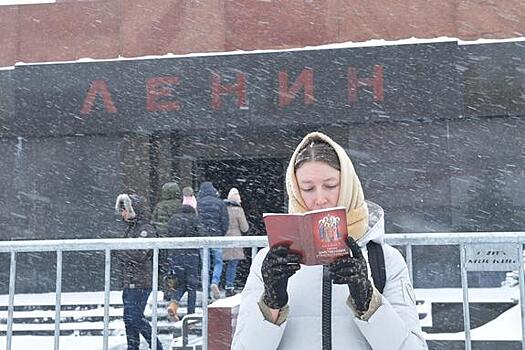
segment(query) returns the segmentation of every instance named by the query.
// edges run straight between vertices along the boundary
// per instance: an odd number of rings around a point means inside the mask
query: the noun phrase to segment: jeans
[[[151,348],[152,329],[150,324],[146,319],[144,315],[144,311],[151,289],[143,288],[124,288],[122,297],[124,310],[124,313],[123,317],[125,325],[128,349],[129,350],[139,350],[140,340],[141,333]],[[163,350],[162,345],[157,337],[157,350]]]
[[[229,260],[228,262],[227,260],[226,277],[225,275],[226,280],[225,285],[226,288],[234,288],[234,284],[236,276],[236,272],[239,261],[240,260]]]
[[[221,277],[223,265],[223,253],[222,248],[211,248],[213,268],[212,279],[211,283],[219,285]]]

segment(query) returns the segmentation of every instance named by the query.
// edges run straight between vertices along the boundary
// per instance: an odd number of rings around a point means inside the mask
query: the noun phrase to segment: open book
[[[291,214],[285,213],[264,213],[263,218],[265,225],[269,243],[271,247],[282,244],[289,246],[291,252],[301,255],[301,263],[307,265],[318,265],[327,264],[333,261],[338,257],[348,253],[346,242],[347,237],[346,210],[344,207],[331,208]]]

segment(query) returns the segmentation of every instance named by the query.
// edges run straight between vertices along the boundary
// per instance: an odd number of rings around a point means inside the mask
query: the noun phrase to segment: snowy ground
[[[65,336],[60,338],[60,349],[70,350],[94,350],[103,348],[103,340],[101,336]],[[28,350],[32,349],[45,350],[54,350],[54,338],[49,336],[17,336],[13,338],[12,350]],[[124,335],[120,336],[112,336],[108,338],[109,350],[126,350],[126,339]],[[164,350],[170,349],[171,337],[167,335],[161,335],[159,338],[163,344]],[[0,348],[5,349],[6,338],[2,337],[0,340]],[[142,340],[140,349],[144,350],[148,349],[147,344]]]
[[[83,330],[97,330],[101,333],[103,322],[85,320],[89,317],[103,317],[103,310],[104,296],[103,292],[93,292],[89,293],[63,293],[61,297],[61,303],[64,307],[76,305],[88,305],[97,306],[93,309],[84,309],[77,307],[71,310],[61,310],[61,318],[72,318],[76,321],[61,323],[60,330],[68,330],[81,328]],[[42,294],[23,294],[15,295],[15,306],[27,306],[38,305],[40,309],[25,311],[14,311],[17,319],[23,318],[27,320],[34,319],[42,319],[53,320],[55,313],[53,309],[45,310],[46,306],[55,306],[55,293],[44,293]],[[111,334],[108,338],[108,349],[113,350],[123,350],[127,349],[124,325],[122,318],[122,292],[113,290],[110,294],[110,304],[109,315],[118,318],[110,321],[109,326]],[[60,349],[89,350],[103,348],[103,337],[99,335],[69,335],[60,337]],[[12,350],[36,349],[54,350],[54,336],[47,336],[17,335],[13,337]],[[18,323],[13,324],[13,331],[34,331],[45,330],[50,332],[54,331],[54,323]],[[158,313],[159,319],[158,326],[165,329],[169,326],[174,327],[165,319],[166,311],[164,307],[159,306]],[[171,334],[158,334],[165,350],[169,349],[173,338]],[[0,295],[0,306],[6,307],[8,303],[8,295]],[[0,349],[6,349],[6,336],[0,336]],[[151,316],[151,308],[152,298],[150,297],[149,303],[145,311],[145,316]],[[7,309],[0,311],[0,319],[7,319]],[[0,323],[0,330],[5,332],[7,327],[6,323]],[[141,349],[148,349],[146,342],[142,338]],[[163,295],[159,291],[158,300],[162,301]],[[181,312],[185,313],[185,308],[181,308]],[[175,325],[180,328],[180,322]]]
[[[498,340],[521,341],[521,303],[513,307],[489,323],[471,331],[471,340]],[[470,302],[516,302],[519,298],[519,288],[501,288],[469,289],[469,298]],[[427,305],[433,302],[462,302],[462,289],[416,289],[417,300],[424,300]],[[70,335],[60,337],[60,349],[70,349],[81,350],[102,349],[103,340],[102,336],[86,336]],[[39,350],[54,349],[54,336],[42,336],[18,335],[13,338],[12,349],[17,350],[33,349],[38,348]],[[63,293],[62,300],[62,305],[93,304],[103,303],[103,292],[95,293]],[[123,321],[119,318],[111,321],[112,335],[108,338],[109,350],[126,350],[126,340]],[[54,305],[55,297],[51,292],[46,294],[39,294],[17,295],[15,299],[15,305]],[[464,332],[437,334],[425,334],[428,340],[465,340]],[[122,311],[119,307],[121,303],[121,293],[117,291],[111,293],[110,300],[112,305],[109,315],[120,316]],[[67,315],[78,318],[84,317],[88,314],[100,315],[102,309],[82,311],[71,310],[62,312],[63,318]],[[54,317],[54,310],[33,310],[28,317]],[[166,350],[170,349],[172,334],[160,334],[159,338]],[[29,330],[33,327],[42,329],[43,325],[15,324],[14,330]],[[0,295],[0,306],[6,306],[8,299],[6,295]],[[0,348],[6,349],[6,336],[1,336],[0,341]],[[101,329],[101,322],[86,322],[96,329]],[[6,319],[7,311],[0,311],[0,319]],[[166,313],[162,306],[159,310],[159,318]],[[142,340],[141,349],[147,349],[147,344]],[[2,331],[6,330],[6,323],[0,325]],[[147,307],[146,314],[151,314],[151,309]],[[54,323],[45,326],[54,329]],[[159,324],[164,323],[168,321],[161,320]],[[74,323],[67,325],[73,327]],[[162,299],[161,293],[158,300]],[[66,329],[65,325],[60,329]]]

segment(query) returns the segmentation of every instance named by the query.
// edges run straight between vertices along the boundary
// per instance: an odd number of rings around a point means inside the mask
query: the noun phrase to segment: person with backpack
[[[123,308],[123,318],[126,333],[128,350],[139,350],[140,342],[140,335],[142,335],[151,347],[152,329],[144,314],[145,307],[152,288],[152,275],[153,265],[152,258],[153,254],[152,250],[126,250],[116,252],[117,259],[122,276],[123,290],[122,294]],[[156,237],[156,230],[150,223],[150,212],[145,198],[135,194],[119,194],[115,206],[115,210],[126,224],[125,238],[135,239],[139,238]],[[162,345],[157,337],[157,350],[163,350]]]
[[[261,249],[254,259],[243,292],[232,346],[233,350],[283,349],[290,350],[308,349],[337,350],[349,349],[358,350],[425,350],[427,346],[422,334],[414,295],[406,263],[398,250],[384,243],[384,221],[382,208],[375,204],[365,200],[361,185],[351,161],[344,149],[329,137],[319,132],[307,134],[297,147],[290,160],[286,174],[286,187],[289,199],[288,212],[293,213],[344,206],[347,212],[348,254],[337,258],[332,264],[311,266],[301,265],[299,256],[289,251],[288,246],[282,245]]]

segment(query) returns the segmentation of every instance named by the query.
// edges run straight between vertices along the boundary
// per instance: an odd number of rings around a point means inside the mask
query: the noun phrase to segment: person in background
[[[197,209],[197,201],[194,195],[194,193],[193,188],[188,186],[183,188],[183,199],[182,203],[184,206],[184,204],[192,206],[195,209]]]
[[[249,226],[244,211],[241,205],[241,198],[237,188],[234,187],[229,190],[228,198],[224,200],[226,204],[229,216],[229,227],[226,236],[241,236],[242,233],[247,233]],[[225,248],[223,251],[223,259],[226,263],[226,270],[225,283],[226,297],[234,295],[235,281],[237,268],[239,261],[245,258],[243,248]]]
[[[158,232],[159,236],[163,237],[167,234],[167,229],[168,221],[177,209],[181,207],[181,192],[179,186],[176,182],[168,182],[162,185],[161,192],[161,199],[155,206],[152,215],[152,222],[155,226]]]
[[[228,229],[229,221],[228,211],[225,203],[219,198],[219,194],[211,182],[206,181],[201,184],[197,199],[199,226],[199,232],[200,236],[216,237],[225,235]],[[220,299],[220,294],[219,283],[221,278],[223,263],[222,248],[211,248],[213,269],[210,287],[211,294],[214,299]]]
[[[169,295],[171,302],[168,307],[168,316],[171,322],[175,322],[179,320],[178,312],[181,299],[186,292],[188,293],[187,300],[187,313],[191,314],[195,313],[196,298],[197,290],[199,283],[199,272],[200,256],[199,249],[173,249],[170,258],[172,275],[174,276],[175,284],[175,291]],[[181,208],[177,209],[175,213],[168,222],[168,237],[198,237],[198,224],[196,212],[192,206],[184,204]]]
[[[300,264],[300,256],[289,251],[288,245],[280,245],[261,250],[254,259],[242,296],[233,343],[231,350],[272,350],[276,349],[297,350],[309,349],[358,350],[426,350],[427,346],[420,327],[416,303],[406,263],[398,250],[384,243],[384,226],[383,211],[380,206],[365,200],[361,185],[350,159],[343,148],[326,135],[316,132],[309,134],[300,142],[292,156],[286,172],[286,187],[289,200],[288,211],[294,213],[344,206],[347,212],[348,252],[328,265],[305,266]],[[380,245],[386,274],[383,291],[379,292],[371,277],[367,246],[369,242]]]
[[[140,334],[144,337],[151,348],[152,329],[150,324],[144,316],[144,310],[151,291],[152,275],[152,250],[127,250],[117,252],[117,258],[122,275],[123,291],[122,297],[123,303],[123,317],[126,333],[128,350],[139,350],[140,340]],[[150,223],[150,214],[145,198],[138,195],[120,194],[117,198],[115,208],[127,225],[124,237],[132,239],[139,238],[156,237],[155,229]],[[157,337],[157,349],[162,350],[162,346]]]
[[[181,205],[181,192],[178,184],[174,181],[163,184],[161,191],[161,199],[155,206],[152,215],[152,222],[157,230],[158,237],[166,237],[168,221],[175,212]],[[168,295],[174,291],[174,286],[173,277],[170,273],[169,251],[164,249],[159,251],[159,289],[164,293],[164,300],[168,300]]]

